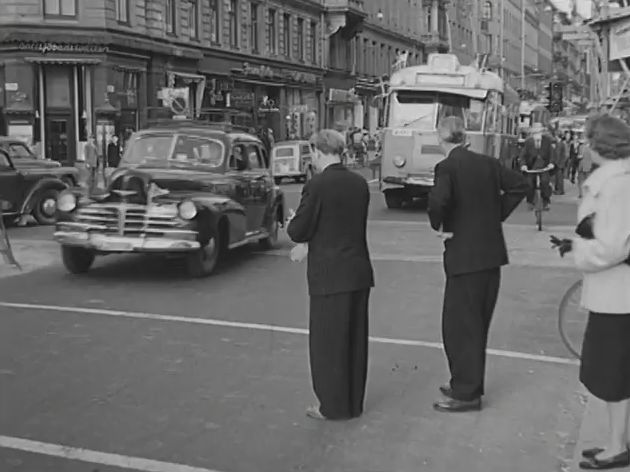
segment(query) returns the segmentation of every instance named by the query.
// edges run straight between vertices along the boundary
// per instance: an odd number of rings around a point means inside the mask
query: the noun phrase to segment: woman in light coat
[[[630,263],[626,262],[630,254],[630,127],[620,120],[609,115],[601,115],[591,118],[587,124],[586,136],[592,161],[598,166],[583,184],[583,197],[578,212],[578,237],[569,242],[565,250],[572,251],[575,264],[583,273],[582,304],[590,312],[583,345],[579,379],[594,396],[606,402],[609,424],[609,436],[600,448],[583,451],[584,461],[579,464],[582,469],[595,470],[630,467],[630,452],[628,448],[630,432]]]

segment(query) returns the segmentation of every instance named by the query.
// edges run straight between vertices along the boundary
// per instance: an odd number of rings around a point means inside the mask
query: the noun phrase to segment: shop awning
[[[168,74],[169,76],[183,78],[181,79],[185,79],[196,82],[205,81],[206,77],[204,75],[198,74],[181,72],[173,71],[169,71]]]
[[[92,65],[101,63],[103,61],[101,59],[92,57],[26,57],[25,60],[27,62],[40,64],[61,65]]]

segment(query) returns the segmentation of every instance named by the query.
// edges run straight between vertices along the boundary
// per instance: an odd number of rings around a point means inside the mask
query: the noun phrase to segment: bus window
[[[479,100],[471,99],[470,102],[470,107],[467,109],[465,114],[466,128],[469,131],[473,131],[478,132],[482,131],[484,106],[483,102]]]
[[[431,92],[398,91],[391,94],[390,99],[389,116],[388,125],[391,127],[410,127],[414,129],[425,130],[431,130],[435,129],[435,106],[436,94]]]

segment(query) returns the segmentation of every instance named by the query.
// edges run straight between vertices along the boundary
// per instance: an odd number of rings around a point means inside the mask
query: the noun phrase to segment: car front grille
[[[77,222],[92,226],[94,230],[125,236],[137,236],[143,234],[147,234],[155,236],[181,231],[183,222],[179,219],[176,207],[153,206],[149,207],[144,205],[128,204],[94,204],[77,209],[75,216]]]

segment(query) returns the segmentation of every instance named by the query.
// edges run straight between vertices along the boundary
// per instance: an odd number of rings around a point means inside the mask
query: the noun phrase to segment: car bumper
[[[190,252],[200,248],[200,244],[196,239],[196,233],[192,231],[186,232],[182,231],[180,237],[160,237],[147,235],[131,236],[114,235],[90,232],[77,229],[64,228],[57,230],[54,234],[54,239],[62,245],[79,247],[105,253],[148,253],[162,252],[166,253],[179,252]]]
[[[409,176],[407,177],[385,177],[381,180],[390,188],[398,186],[402,186],[423,187],[430,188],[434,186],[434,177],[414,176]]]

